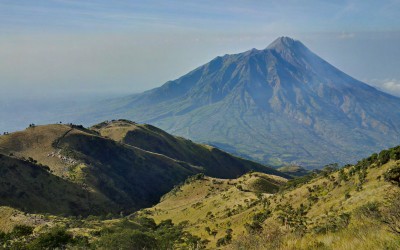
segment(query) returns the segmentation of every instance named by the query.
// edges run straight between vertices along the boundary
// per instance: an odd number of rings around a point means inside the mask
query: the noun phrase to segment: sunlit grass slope
[[[399,200],[400,188],[384,179],[390,169],[399,168],[400,161],[392,160],[382,165],[375,162],[362,161],[356,166],[348,166],[341,170],[325,170],[321,174],[305,177],[302,181],[296,180],[287,182],[276,177],[272,181],[269,176],[258,173],[250,173],[234,180],[221,180],[207,177],[190,180],[164,197],[161,203],[145,211],[158,222],[169,218],[176,222],[188,221],[188,231],[210,241],[208,247],[213,248],[227,236],[227,230],[232,230],[230,243],[219,246],[236,249],[397,249],[400,245],[400,236],[390,230],[387,222],[388,210],[398,207],[397,216],[400,216],[400,203],[392,205],[393,201]],[[281,186],[281,191],[275,193],[274,185]],[[254,186],[263,188],[254,190]]]

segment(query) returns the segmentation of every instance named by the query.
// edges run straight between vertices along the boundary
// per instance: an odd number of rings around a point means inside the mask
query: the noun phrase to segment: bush
[[[383,150],[379,153],[378,158],[378,160],[380,165],[384,165],[386,163],[390,160],[390,156],[391,152],[390,150]]]
[[[0,243],[7,242],[5,241],[9,240],[9,234],[5,233],[1,231],[0,232]]]
[[[224,246],[231,243],[232,239],[232,231],[233,233],[232,229],[227,229],[226,231],[226,235],[222,238],[218,239],[216,245],[217,247]]]
[[[32,233],[34,228],[30,226],[24,225],[18,225],[14,227],[11,233],[11,237],[13,238],[17,238],[29,235],[33,234]]]
[[[345,228],[349,225],[350,221],[350,214],[346,213],[341,213],[343,214],[329,216],[324,223],[318,225],[313,228],[314,232],[318,233],[325,234],[329,232],[337,232],[344,228]]]
[[[398,146],[396,147],[391,149],[390,156],[391,159],[394,160],[400,160],[400,146]]]
[[[157,226],[154,220],[155,219],[145,217],[137,217],[139,218],[135,218],[134,221],[144,227],[148,229],[150,229],[154,230],[158,227]]]
[[[244,225],[246,230],[249,234],[254,234],[261,233],[263,229],[263,228],[259,222],[255,221],[254,220],[251,224],[247,223]]]
[[[258,221],[256,222],[263,223],[269,216],[270,218],[271,212],[270,210],[269,210],[265,210],[264,212],[260,212],[253,215],[253,221]]]
[[[252,249],[256,250],[261,249],[280,249],[284,240],[286,234],[281,231],[280,226],[273,222],[265,226],[264,231],[267,233],[252,234],[242,235],[233,240],[231,249],[244,249],[248,250]]]
[[[118,250],[131,249],[157,249],[157,240],[153,237],[152,237],[145,233],[141,232],[137,230],[125,230],[118,233],[111,234],[107,234],[99,238],[99,239],[95,244],[96,248],[103,249],[108,249],[112,250],[114,249]]]
[[[49,249],[64,248],[67,244],[72,243],[74,243],[72,235],[69,233],[63,228],[62,228],[57,227],[52,229],[48,232],[40,235],[27,246],[28,249]]]
[[[348,177],[343,168],[339,170],[338,179],[339,183],[343,181],[348,181],[349,178]]]
[[[383,176],[384,176],[384,180],[390,182],[399,186],[400,186],[400,166],[395,166],[397,167],[392,168],[385,172]]]
[[[368,218],[372,218],[377,219],[381,217],[381,214],[379,210],[379,204],[376,202],[369,202],[359,207],[355,210],[355,214],[357,217],[364,218],[362,217]]]
[[[393,202],[383,213],[383,222],[388,226],[390,231],[400,236],[400,200],[396,197]]]

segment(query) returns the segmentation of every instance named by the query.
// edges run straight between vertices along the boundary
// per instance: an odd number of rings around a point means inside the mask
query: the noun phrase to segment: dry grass
[[[268,197],[271,209],[275,210],[279,204],[290,203],[295,209],[302,204],[310,207],[307,214],[309,231],[301,237],[282,226],[278,223],[276,210],[264,224],[264,233],[269,230],[277,234],[276,225],[283,234],[279,234],[279,247],[270,248],[277,242],[265,242],[269,236],[265,235],[252,236],[247,233],[244,226],[245,223],[250,223],[254,214],[262,209],[261,202],[252,207],[248,205],[259,198],[255,192],[250,191],[254,180],[261,177],[272,177],[257,173],[245,175],[237,179],[225,180],[207,178],[183,185],[178,192],[168,193],[161,202],[149,210],[156,221],[171,219],[176,223],[187,220],[189,224],[189,232],[211,241],[207,247],[213,248],[217,239],[223,236],[226,228],[233,229],[234,243],[225,248],[244,249],[393,249],[398,249],[400,240],[393,234],[389,232],[387,227],[379,219],[371,220],[364,218],[355,217],[356,209],[370,202],[375,202],[384,208],[390,201],[389,196],[399,192],[399,188],[383,180],[380,176],[391,167],[398,163],[391,161],[383,166],[369,168],[366,180],[361,190],[357,190],[356,186],[359,182],[358,175],[351,176],[348,181],[342,181],[339,185],[335,185],[333,181],[321,176],[298,188],[280,193],[274,194],[263,194],[263,197]],[[351,214],[349,226],[338,231],[325,234],[314,233],[311,229],[331,217],[342,213],[347,213]],[[314,189],[319,199],[315,204],[309,204],[310,191],[307,189]],[[227,217],[226,209],[236,208],[240,205],[244,208],[235,215]],[[216,238],[207,234],[204,227],[209,227],[218,231]],[[330,175],[337,181],[339,172]],[[274,180],[282,183],[286,181],[279,177]],[[210,212],[215,216],[211,219],[206,214]],[[349,169],[345,169],[345,173],[349,174]],[[242,190],[237,189],[240,184]]]

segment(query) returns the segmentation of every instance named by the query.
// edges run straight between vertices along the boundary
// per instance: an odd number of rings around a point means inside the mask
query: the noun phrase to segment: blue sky
[[[284,0],[280,1],[228,0],[213,1],[171,0],[130,1],[72,0],[0,0],[0,86],[9,93],[24,92],[31,94],[40,94],[61,91],[91,91],[137,92],[158,86],[185,73],[219,55],[244,51],[253,48],[263,49],[278,36],[290,36],[300,40],[312,50],[331,63],[347,73],[396,95],[400,95],[400,1],[316,1]]]

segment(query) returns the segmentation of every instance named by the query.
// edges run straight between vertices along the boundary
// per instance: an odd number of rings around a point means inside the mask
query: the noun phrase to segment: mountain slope
[[[159,87],[141,94],[115,100],[105,104],[90,119],[114,116],[131,118],[136,121],[150,123],[162,128],[171,133],[216,146],[228,151],[269,164],[278,165],[289,163],[315,167],[334,162],[345,163],[354,161],[384,147],[396,145],[399,141],[400,121],[400,99],[381,92],[343,73],[313,53],[300,42],[286,37],[280,37],[264,50],[253,49],[243,53],[219,57],[174,81],[170,81]]]
[[[186,222],[189,232],[211,241],[207,248],[214,248],[219,241],[229,249],[380,249],[384,248],[397,249],[400,245],[400,231],[395,232],[389,228],[398,225],[396,218],[400,218],[399,186],[400,166],[400,147],[385,151],[358,162],[355,166],[350,165],[340,170],[323,172],[287,182],[283,179],[257,173],[250,173],[234,180],[220,180],[207,177],[188,180],[185,184],[165,195],[160,203],[144,212],[159,222],[170,218],[176,224]],[[260,180],[279,186],[281,191],[252,189]],[[396,182],[390,183],[385,176],[394,169],[397,169]],[[231,232],[228,241],[218,240],[225,238],[229,228]],[[389,152],[392,157],[385,157]]]
[[[28,128],[24,131],[14,133],[0,137],[0,152],[7,155],[11,154],[18,159],[27,159],[48,166],[54,175],[62,178],[70,184],[78,187],[90,196],[87,201],[83,200],[75,207],[71,207],[68,213],[93,214],[124,211],[133,211],[152,204],[158,201],[161,195],[168,191],[175,185],[189,176],[202,170],[200,168],[165,156],[122,144],[99,136],[93,131],[74,126],[58,125],[48,125]],[[101,205],[93,201],[95,196],[100,196],[102,201],[108,205]],[[57,210],[48,209],[49,213],[57,213]],[[86,208],[81,210],[80,205]],[[28,205],[26,209],[32,209]]]
[[[95,213],[100,211],[105,207],[113,205],[107,199],[95,193],[91,193],[76,183],[73,183],[51,174],[46,167],[31,162],[13,158],[0,154],[0,206],[9,206],[26,211],[37,213],[44,213],[49,212],[57,214],[73,214],[75,215],[84,214],[91,209]]]
[[[60,124],[30,127],[23,131],[0,136],[0,154],[4,155],[0,166],[3,172],[4,183],[0,190],[3,199],[0,205],[14,206],[32,212],[41,212],[73,214],[93,214],[116,213],[121,211],[130,212],[152,205],[159,201],[160,197],[189,176],[202,172],[224,178],[232,178],[252,170],[267,172],[283,176],[288,176],[266,166],[235,157],[209,146],[195,144],[182,138],[176,138],[152,126],[136,124],[125,120],[96,125],[93,129],[86,129],[81,126]],[[134,136],[147,134],[151,135],[148,139]],[[11,187],[15,188],[17,193],[9,192]],[[37,165],[45,168],[32,168]],[[134,135],[130,132],[141,131]],[[18,194],[25,195],[23,200]],[[17,168],[13,173],[14,164]],[[110,131],[115,132],[113,137]],[[199,160],[195,159],[197,153]],[[64,198],[63,188],[66,192]]]
[[[92,129],[96,131],[101,135],[119,142],[153,152],[165,155],[172,158],[189,163],[193,165],[203,167],[205,175],[221,178],[235,178],[249,171],[259,171],[280,176],[289,177],[274,169],[263,166],[263,165],[236,157],[209,145],[196,144],[191,141],[181,137],[175,137],[156,127],[146,124],[139,124],[124,120],[116,120],[118,121],[106,122],[93,126]]]

